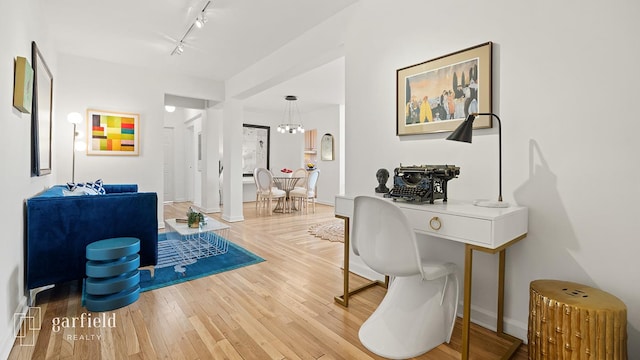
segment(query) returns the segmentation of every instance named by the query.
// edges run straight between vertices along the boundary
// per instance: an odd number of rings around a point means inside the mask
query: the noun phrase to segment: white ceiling
[[[124,64],[160,69],[164,72],[201,77],[216,80],[226,80],[358,0],[212,0],[206,11],[208,21],[202,29],[194,29],[185,40],[186,48],[182,55],[170,55],[178,40],[182,37],[206,4],[207,0],[49,0],[43,2],[50,32],[59,52]],[[299,96],[299,107],[304,111],[329,104],[339,104],[344,102],[344,59],[339,59],[288,81],[246,100],[246,106],[257,109],[266,108],[284,108],[284,96],[291,94]]]

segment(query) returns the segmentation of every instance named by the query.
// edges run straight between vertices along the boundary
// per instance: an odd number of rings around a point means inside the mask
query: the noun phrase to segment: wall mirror
[[[332,135],[328,133],[324,134],[321,140],[321,160],[325,161],[330,160],[334,160],[334,140]]]
[[[32,176],[39,176],[50,174],[52,169],[51,158],[52,126],[53,77],[34,40],[32,43],[32,61],[34,73],[32,102],[31,131],[31,141],[32,149],[31,154]]]

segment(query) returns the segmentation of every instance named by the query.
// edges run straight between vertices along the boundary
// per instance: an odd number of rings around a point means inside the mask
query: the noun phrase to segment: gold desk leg
[[[385,281],[375,281],[368,283],[353,290],[349,291],[349,268],[350,240],[349,236],[350,230],[350,221],[349,217],[337,215],[335,216],[344,220],[344,253],[343,276],[343,295],[335,296],[334,298],[335,302],[345,307],[348,307],[349,297],[355,294],[374,286],[379,285],[388,288],[389,281],[389,277],[385,275]]]
[[[469,356],[469,346],[470,322],[471,300],[472,276],[472,266],[473,248],[466,243],[465,248],[464,284],[464,298],[462,336],[462,343],[461,356],[462,360],[468,360]]]
[[[505,354],[500,359],[505,360],[510,359],[512,355],[516,352],[522,343],[522,340],[504,332],[504,292],[505,270],[506,248],[499,251],[499,270],[498,279],[499,279],[498,294],[497,325],[496,324],[497,332],[499,336],[512,342],[511,346]]]
[[[462,345],[461,355],[463,360],[467,360],[469,355],[469,344],[471,285],[472,269],[472,251],[476,250],[492,254],[499,253],[498,286],[498,300],[497,317],[496,332],[498,336],[507,340],[511,341],[511,345],[507,351],[502,355],[501,359],[504,360],[510,359],[512,355],[516,352],[522,343],[522,340],[504,332],[504,292],[506,253],[508,247],[526,237],[526,233],[495,249],[490,249],[468,244],[465,245],[465,260],[464,305],[463,322]]]

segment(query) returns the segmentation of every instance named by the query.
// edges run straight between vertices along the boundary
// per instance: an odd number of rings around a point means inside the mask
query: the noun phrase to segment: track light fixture
[[[172,53],[172,55],[174,54],[181,55],[184,51],[184,43],[180,41]]]
[[[207,20],[206,14],[203,9],[200,15],[196,18],[195,23],[194,23],[197,28],[202,28],[206,23],[208,19]]]
[[[195,27],[199,29],[203,27],[207,21],[206,10],[212,1],[207,1],[207,2],[194,21],[188,28],[184,34],[178,42],[175,47],[171,53],[171,55],[180,55],[184,52],[184,48],[185,40],[194,28]]]

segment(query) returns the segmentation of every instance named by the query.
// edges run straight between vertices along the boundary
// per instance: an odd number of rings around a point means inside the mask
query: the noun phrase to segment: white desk
[[[462,360],[468,359],[471,302],[472,262],[473,250],[494,254],[499,253],[497,328],[498,335],[512,341],[512,345],[502,359],[509,359],[523,341],[503,332],[504,296],[504,281],[506,248],[526,237],[528,229],[528,208],[514,206],[503,208],[487,208],[474,206],[470,203],[451,200],[447,202],[438,201],[434,204],[414,204],[402,201],[394,201],[388,199],[402,209],[415,231],[419,233],[459,242],[465,243],[464,290],[464,299],[462,341]],[[336,302],[347,307],[349,296],[382,282],[377,281],[349,291],[349,223],[353,213],[353,197],[338,195],[335,200],[335,216],[345,220],[344,263],[344,294],[334,298]],[[386,277],[384,285],[389,284]]]

